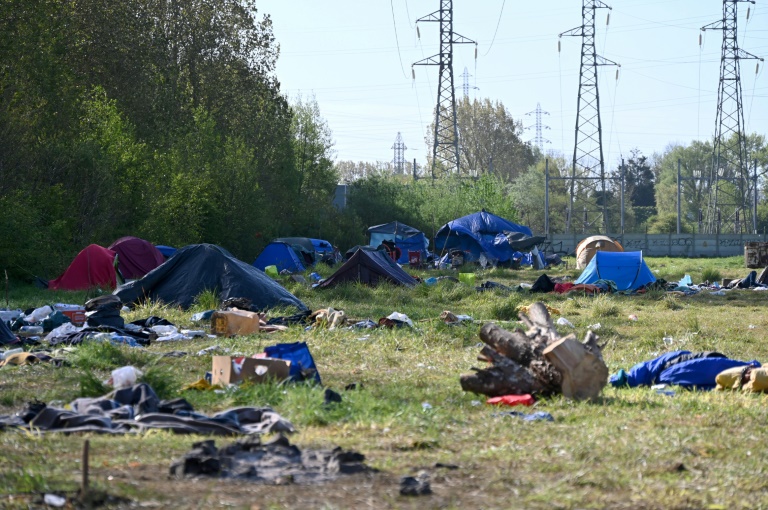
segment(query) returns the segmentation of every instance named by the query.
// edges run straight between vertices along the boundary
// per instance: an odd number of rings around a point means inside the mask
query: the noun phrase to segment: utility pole
[[[764,60],[739,48],[737,37],[737,5],[742,2],[755,4],[754,0],[723,0],[723,19],[701,27],[702,31],[719,30],[723,32],[715,135],[710,173],[710,191],[705,224],[708,233],[720,233],[721,218],[719,218],[721,211],[733,211],[733,216],[725,220],[734,219],[734,233],[740,233],[742,224],[738,220],[739,215],[746,219],[752,208],[749,203],[754,194],[753,183],[749,173],[740,77],[740,60],[751,59]],[[742,225],[747,226],[747,220]]]
[[[394,149],[394,157],[393,161],[394,167],[394,172],[397,174],[405,174],[405,151],[407,148],[405,145],[400,132],[398,132],[396,138],[394,145],[390,148]]]
[[[432,166],[432,174],[435,175],[435,167],[438,162],[444,163],[449,171],[460,174],[459,136],[456,115],[456,105],[454,87],[453,62],[453,44],[477,44],[476,42],[453,32],[453,0],[440,0],[440,9],[428,15],[416,20],[418,31],[418,22],[437,22],[440,26],[440,53],[413,63],[412,66],[439,66],[439,82],[435,115]],[[477,46],[474,53],[477,58]],[[416,73],[412,70],[414,77]]]
[[[574,203],[577,199],[583,203],[586,224],[590,226],[600,220],[605,234],[608,230],[607,193],[605,169],[603,154],[597,70],[598,66],[621,65],[597,55],[595,47],[595,11],[600,8],[612,9],[600,0],[582,0],[582,25],[562,33],[558,36],[576,36],[582,38],[579,90],[578,94],[574,152],[569,187],[569,209],[566,222],[566,234],[570,231],[572,221],[574,214]],[[596,197],[599,191],[602,207],[600,217],[591,219],[590,215],[599,212]]]
[[[526,116],[535,115],[535,125],[526,127],[525,129],[535,128],[535,136],[533,140],[534,144],[543,152],[545,143],[551,143],[551,141],[543,137],[542,133],[543,129],[550,129],[550,126],[543,125],[542,120],[542,115],[549,115],[549,112],[542,111],[540,103],[537,103],[537,107],[534,111],[526,113]]]

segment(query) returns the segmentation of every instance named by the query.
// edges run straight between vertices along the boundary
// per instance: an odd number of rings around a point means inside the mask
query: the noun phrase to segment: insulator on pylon
[[[561,42],[562,41],[558,40],[558,53],[562,52],[561,51]]]
[[[618,81],[619,77],[619,70],[617,67],[615,75],[615,80]]]
[[[475,46],[474,57],[476,61],[478,57],[478,46],[477,43]]]
[[[746,18],[748,21],[750,17],[751,7],[751,6],[748,6],[746,17]]]
[[[608,26],[610,22],[610,12],[607,13],[606,22],[606,26]]]
[[[703,41],[703,37],[701,33],[699,35],[699,45],[701,48]]]
[[[418,26],[419,25],[416,25],[417,37],[419,40],[420,38],[420,30]]]
[[[757,76],[759,69],[759,62],[757,62],[756,65],[756,69],[755,73]]]
[[[415,80],[415,70],[412,66],[412,79]]]

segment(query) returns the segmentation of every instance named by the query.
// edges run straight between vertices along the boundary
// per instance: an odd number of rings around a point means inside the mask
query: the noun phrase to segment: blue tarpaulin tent
[[[615,281],[618,291],[634,290],[656,281],[655,277],[644,261],[640,251],[632,252],[617,252],[597,251],[578,279],[575,284],[589,284],[601,279]]]
[[[466,261],[477,261],[482,253],[488,259],[503,262],[509,261],[515,251],[508,243],[504,233],[521,233],[529,236],[533,235],[530,228],[512,222],[483,210],[454,220],[441,227],[435,237],[435,249],[437,253],[443,254],[455,249],[462,250]],[[501,233],[503,238],[496,239]]]
[[[401,254],[397,261],[398,263],[405,264],[409,262],[409,251],[414,252],[419,252],[421,255],[421,260],[427,260],[428,252],[429,240],[422,232],[417,229],[396,221],[388,223],[369,227],[368,232],[370,236],[370,246],[377,247],[385,240],[395,241],[395,246],[401,249]]]
[[[274,241],[267,245],[255,260],[253,264],[256,268],[264,271],[267,266],[273,265],[277,267],[278,272],[285,270],[295,273],[299,273],[305,271],[305,267],[290,244],[279,241]]]

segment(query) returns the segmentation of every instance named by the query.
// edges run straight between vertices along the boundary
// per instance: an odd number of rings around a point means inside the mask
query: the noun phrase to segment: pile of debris
[[[521,313],[519,317],[529,330],[517,329],[511,332],[491,323],[484,325],[479,335],[485,344],[477,359],[491,363],[489,367],[481,369],[473,367],[474,373],[462,375],[460,381],[463,390],[493,397],[498,396],[527,394],[544,396],[561,393],[566,397],[581,400],[595,399],[606,385],[609,373],[598,344],[599,337],[589,330],[583,343],[578,342],[574,333],[560,339],[546,307],[543,303],[537,302],[530,306],[527,314]]]

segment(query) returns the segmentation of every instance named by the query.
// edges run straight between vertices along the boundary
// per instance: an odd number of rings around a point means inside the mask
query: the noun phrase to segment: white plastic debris
[[[422,405],[422,407],[423,411],[427,411],[432,409],[432,405],[427,402],[423,402]]]
[[[53,338],[66,335],[77,332],[82,330],[83,328],[75,326],[71,323],[65,323],[60,326],[52,330],[45,338],[46,341],[49,341]]]
[[[387,316],[388,319],[402,322],[407,323],[410,327],[414,327],[413,321],[406,315],[402,313],[396,312],[394,312]]]
[[[166,325],[156,325],[149,328],[150,330],[154,332],[159,336],[163,336],[170,335],[178,333],[178,329],[174,326]]]
[[[560,317],[556,322],[558,325],[565,326],[572,328],[576,327],[567,319],[563,317]]]
[[[125,366],[112,371],[111,384],[115,389],[127,388],[133,386],[143,374],[140,370],[132,366]]]
[[[53,311],[51,307],[47,305],[36,309],[28,315],[24,317],[24,321],[30,323],[35,323],[40,322],[47,318]]]
[[[65,506],[67,502],[66,498],[55,494],[44,494],[44,503],[49,506],[60,508]]]
[[[597,330],[601,328],[601,323],[594,323],[596,324],[592,324],[588,325],[588,329],[593,330]]]

